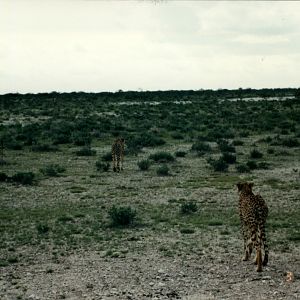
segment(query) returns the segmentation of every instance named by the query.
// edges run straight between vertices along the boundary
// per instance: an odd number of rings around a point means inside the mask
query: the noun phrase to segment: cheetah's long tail
[[[269,251],[266,239],[265,226],[264,224],[260,224],[260,228],[258,237],[260,240],[262,246],[263,244],[264,250],[264,258],[262,263],[264,267],[265,266],[268,264]]]

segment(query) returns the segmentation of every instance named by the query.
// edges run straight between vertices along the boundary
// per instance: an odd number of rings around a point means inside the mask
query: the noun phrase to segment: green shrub
[[[226,152],[224,154],[223,152],[222,158],[225,162],[229,164],[233,164],[236,163],[236,156],[233,154]]]
[[[72,137],[71,139],[74,144],[78,146],[89,146],[91,144],[92,140],[92,138],[89,133],[85,132],[76,131],[78,132],[72,132]]]
[[[218,143],[219,147],[222,153],[223,152],[228,152],[235,153],[236,151],[234,146],[230,144],[229,143],[227,140],[222,140],[218,141]]]
[[[249,169],[252,170],[259,168],[258,167],[256,161],[250,160],[246,163],[246,164]]]
[[[182,234],[191,234],[195,233],[195,229],[193,228],[181,228],[180,231]]]
[[[190,214],[196,212],[198,209],[197,205],[194,201],[190,201],[188,202],[182,203],[180,207],[180,212],[183,214]]]
[[[101,156],[102,161],[104,161],[108,162],[112,161],[112,153],[110,152],[105,153],[107,154],[102,155],[102,158]]]
[[[92,156],[96,155],[96,151],[91,149],[90,147],[86,146],[84,147],[83,147],[79,150],[75,152],[77,156]]]
[[[102,171],[107,172],[109,170],[110,164],[108,163],[102,163],[104,162],[97,160],[99,161],[95,161],[97,162],[95,163],[97,171]]]
[[[214,171],[217,172],[227,172],[228,170],[228,164],[224,161],[222,157],[221,157],[217,160],[215,160],[211,158],[208,161],[208,163],[212,166]]]
[[[12,181],[18,183],[26,185],[31,185],[33,182],[35,175],[34,173],[30,172],[19,172],[12,176]]]
[[[166,143],[163,139],[159,137],[152,133],[144,132],[146,133],[143,133],[138,136],[133,137],[132,139],[129,139],[128,143],[129,147],[134,147],[138,146],[143,147],[151,147],[163,145]]]
[[[5,160],[1,158],[0,159],[0,166],[8,165],[9,163]]]
[[[52,164],[45,166],[46,167],[40,169],[40,171],[43,175],[48,176],[54,177],[59,175],[59,173],[61,173],[65,172],[66,169],[63,167],[57,164]]]
[[[285,138],[287,139],[282,139],[281,143],[282,145],[283,146],[292,148],[290,147],[298,147],[300,144],[298,140],[299,139],[293,138]]]
[[[36,227],[39,234],[44,234],[48,233],[48,232],[50,228],[47,224],[42,223],[38,223]]]
[[[59,149],[55,146],[54,146],[47,144],[35,144],[37,145],[32,145],[31,149],[33,150],[31,151],[38,152],[51,152],[56,151]]]
[[[153,154],[150,155],[149,158],[150,159],[155,161],[156,162],[162,163],[173,162],[175,159],[171,154],[167,152],[164,152],[160,151],[162,152],[157,152]]]
[[[145,160],[139,161],[137,164],[140,170],[144,171],[148,170],[151,164],[151,161],[147,159]]]
[[[262,153],[256,149],[253,149],[250,153],[250,157],[254,159],[258,159],[263,157],[263,153]]]
[[[174,139],[179,140],[184,139],[184,136],[180,133],[176,132],[172,132],[174,133],[171,133],[171,137]]]
[[[259,169],[269,169],[270,168],[270,164],[264,161],[260,162],[258,162],[257,167]]]
[[[117,207],[114,205],[108,212],[111,222],[112,225],[115,226],[126,226],[130,225],[134,222],[137,212],[128,206],[123,206]]]
[[[248,173],[250,172],[250,168],[246,165],[244,164],[240,164],[236,166],[236,168],[237,172],[242,173]]]
[[[6,145],[7,148],[13,150],[21,150],[23,149],[23,145],[20,143],[14,140],[10,140],[12,141],[9,141]]]
[[[184,151],[177,151],[176,153],[175,151],[175,156],[178,157],[185,157],[187,153]]]
[[[157,175],[162,176],[168,176],[169,174],[169,167],[165,164],[161,166],[157,169]]]
[[[3,172],[0,172],[0,182],[4,182],[8,180],[8,178],[9,178],[7,174]]]
[[[274,154],[275,152],[276,151],[272,148],[268,148],[267,151],[268,154]]]
[[[207,153],[212,151],[211,146],[207,143],[199,141],[198,141],[192,145],[191,150],[191,151],[195,151],[199,153]]]
[[[244,142],[240,140],[233,140],[232,145],[235,146],[240,146],[244,145]]]

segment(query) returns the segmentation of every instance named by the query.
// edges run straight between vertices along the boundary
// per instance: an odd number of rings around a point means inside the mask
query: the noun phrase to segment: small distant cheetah
[[[266,242],[265,225],[268,214],[268,208],[263,198],[259,195],[254,195],[252,191],[253,183],[239,183],[237,184],[239,195],[239,213],[241,222],[242,232],[244,240],[244,247],[245,255],[243,259],[246,262],[250,257],[254,246],[256,249],[256,255],[255,264],[257,264],[257,271],[260,272],[262,271],[262,266],[266,266],[268,262],[268,253],[269,255],[268,247]],[[264,258],[262,261],[262,245],[264,249]]]
[[[118,172],[123,169],[124,152],[125,146],[125,139],[123,138],[117,138],[112,145],[112,152],[113,170],[114,172]]]

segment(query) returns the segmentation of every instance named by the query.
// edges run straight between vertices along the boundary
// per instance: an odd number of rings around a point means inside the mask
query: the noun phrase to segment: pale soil
[[[272,235],[267,237],[271,240],[269,265],[261,273],[257,273],[252,262],[242,262],[242,242],[238,227],[233,227],[226,224],[204,228],[196,227],[193,234],[180,234],[179,226],[161,223],[150,223],[146,220],[146,226],[126,229],[117,238],[115,234],[106,240],[101,241],[90,247],[79,247],[70,251],[63,251],[64,255],[54,255],[52,243],[46,243],[43,251],[40,247],[25,246],[14,249],[20,258],[18,263],[0,267],[0,300],[25,299],[138,299],[300,299],[300,245],[287,240],[286,236],[291,228],[280,228],[272,230]],[[244,175],[228,173],[228,177],[214,174],[208,169],[204,158],[195,158],[190,155],[171,165],[171,177],[158,177],[155,172],[155,166],[145,173],[138,171],[135,157],[127,158],[125,171],[121,174],[115,174],[111,171],[99,177],[88,177],[96,173],[94,166],[95,158],[76,158],[71,152],[62,159],[50,158],[44,153],[39,159],[25,162],[23,168],[27,169],[26,163],[35,165],[37,170],[45,160],[54,161],[66,166],[67,170],[66,175],[56,178],[43,179],[37,186],[27,187],[1,184],[1,207],[27,208],[54,207],[62,202],[72,205],[80,203],[93,206],[101,212],[102,204],[106,207],[117,201],[122,204],[139,205],[139,209],[145,204],[167,204],[174,199],[196,200],[200,210],[199,215],[201,219],[201,209],[212,208],[218,211],[236,211],[238,197],[235,186],[236,180],[251,177],[255,183],[254,192],[262,195],[269,205],[271,216],[281,212],[299,211],[299,174],[292,171],[300,167],[297,158],[293,156],[274,164],[270,170],[257,171]],[[294,282],[286,282],[286,272],[293,272],[295,277]],[[275,178],[279,186],[275,189],[267,181]],[[188,149],[190,144],[166,150]],[[75,186],[83,189],[78,193],[71,192]],[[8,251],[1,249],[0,254],[4,257]],[[138,157],[138,161],[147,156],[149,152]],[[225,230],[229,232],[225,235],[221,234]]]

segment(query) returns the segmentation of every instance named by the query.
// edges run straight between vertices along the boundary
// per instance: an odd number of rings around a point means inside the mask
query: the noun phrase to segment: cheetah
[[[256,248],[256,254],[255,263],[257,266],[257,272],[262,272],[262,266],[266,266],[268,262],[268,256],[269,252],[266,240],[265,227],[266,220],[268,215],[268,208],[263,198],[258,194],[254,195],[252,191],[253,183],[246,183],[239,183],[237,184],[239,195],[239,214],[241,222],[241,226],[244,242],[244,256],[243,261],[247,261],[250,257],[254,246]],[[262,261],[262,245],[264,249],[264,258]]]
[[[125,139],[123,138],[117,138],[112,145],[112,152],[113,170],[114,172],[118,172],[123,169],[124,152],[125,146]]]

